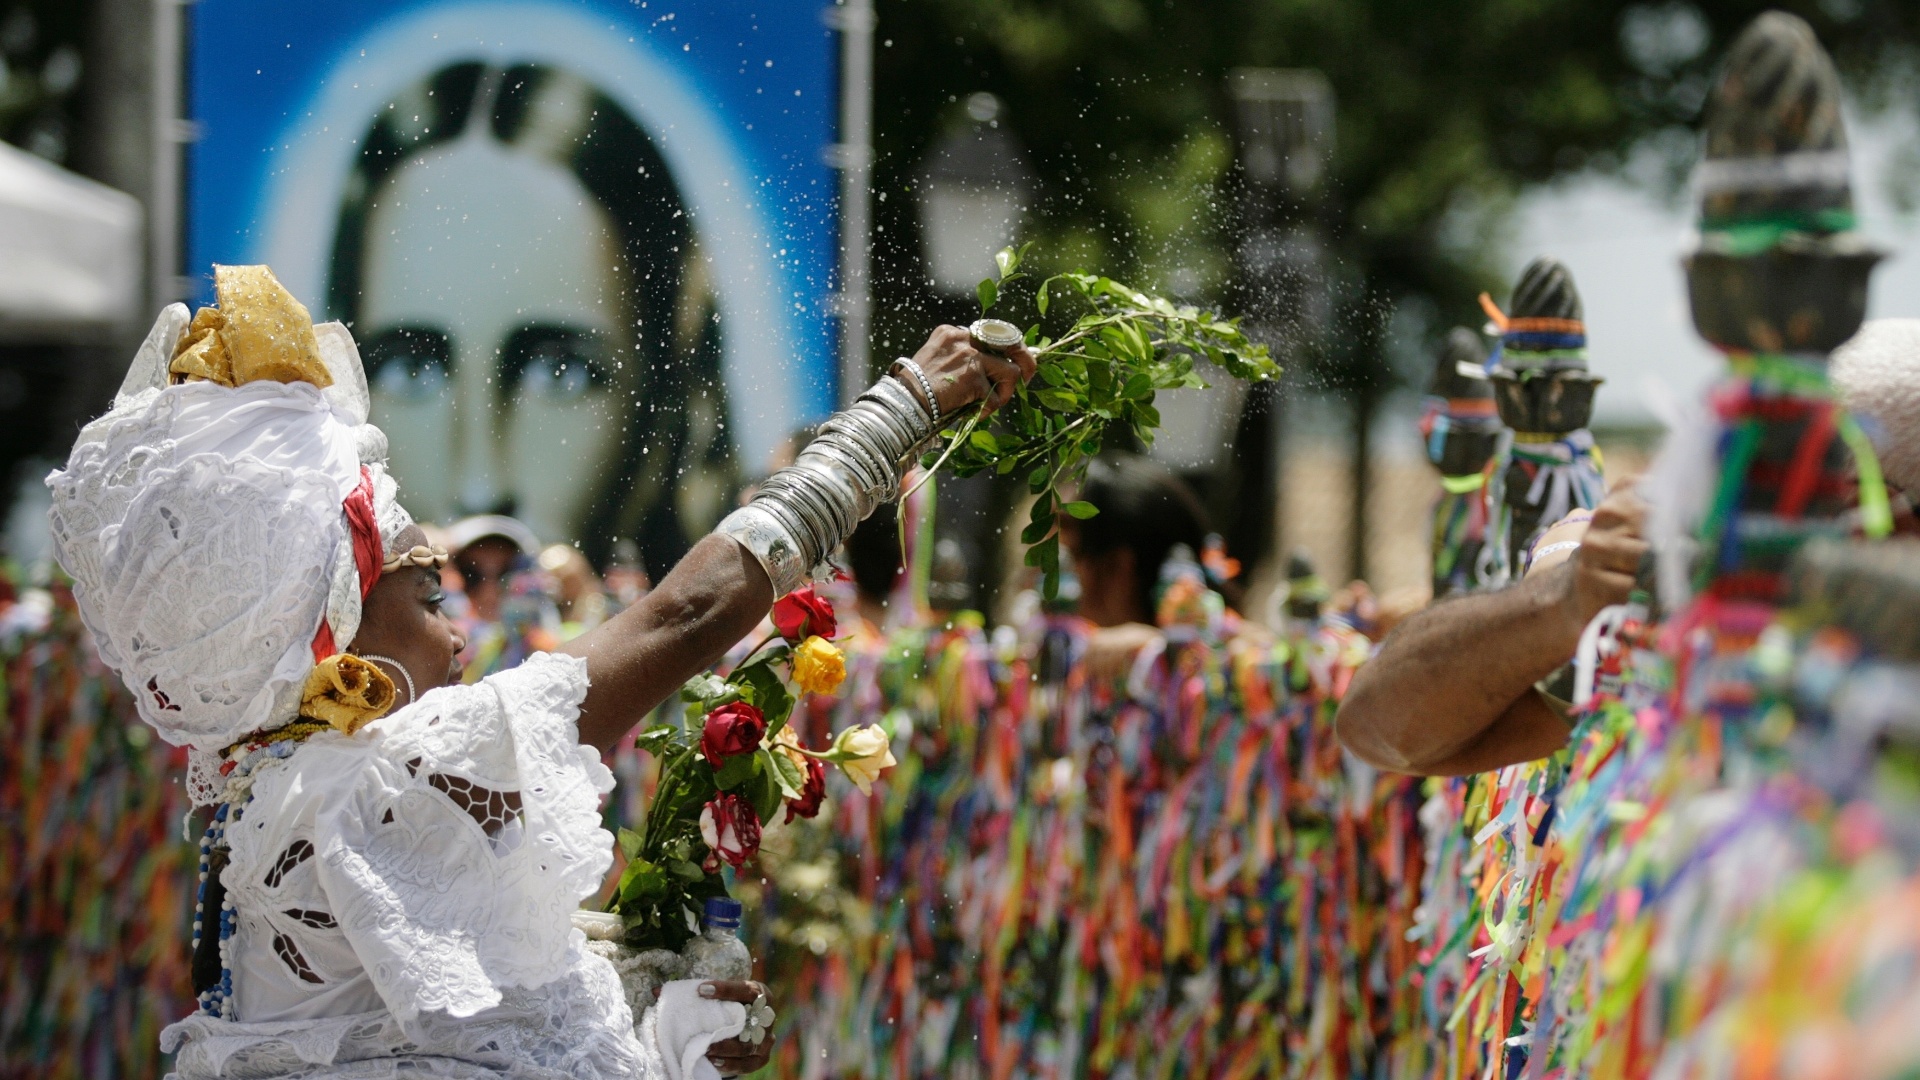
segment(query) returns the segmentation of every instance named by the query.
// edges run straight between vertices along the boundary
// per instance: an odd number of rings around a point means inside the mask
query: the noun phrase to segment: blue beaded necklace
[[[255,740],[235,745],[225,753],[227,785],[222,799],[215,804],[212,818],[199,844],[198,885],[193,933],[193,953],[198,956],[204,936],[210,882],[217,883],[219,874],[214,869],[216,851],[221,853],[221,864],[225,863],[224,853],[230,849],[226,839],[228,826],[239,823],[252,799],[252,780],[259,767],[288,758],[320,725],[308,730],[296,731],[273,741]],[[233,1020],[233,990],[230,944],[237,927],[237,913],[229,896],[222,890],[216,921],[219,973],[216,983],[196,995],[200,1012],[217,1018]],[[289,725],[283,732],[303,725]]]

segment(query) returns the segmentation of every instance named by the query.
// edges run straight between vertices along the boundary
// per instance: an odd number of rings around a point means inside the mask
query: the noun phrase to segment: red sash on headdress
[[[360,484],[343,500],[342,509],[348,523],[360,585],[360,596],[364,600],[376,583],[382,572],[384,552],[375,514],[373,488],[370,471],[362,466]],[[318,662],[338,653],[331,625],[323,618],[312,642],[314,660]]]

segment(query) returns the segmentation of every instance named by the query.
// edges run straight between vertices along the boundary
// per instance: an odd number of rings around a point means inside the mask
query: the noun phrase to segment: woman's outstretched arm
[[[702,539],[646,598],[597,628],[562,646],[560,651],[586,658],[591,684],[579,722],[580,741],[606,751],[689,678],[712,666],[759,622],[775,599],[769,577],[753,554],[729,537],[713,534]]]
[[[591,686],[582,709],[578,732],[583,743],[607,751],[689,678],[712,666],[759,622],[776,598],[772,579],[758,557],[739,541],[716,533],[701,540],[643,600],[598,628],[562,646],[560,651],[587,659]],[[979,401],[991,409],[1004,405],[1034,369],[1034,359],[1023,346],[1011,348],[1005,358],[975,349],[967,329],[942,325],[913,358],[931,386],[943,418]],[[904,373],[895,376],[923,407],[926,399],[919,377]]]

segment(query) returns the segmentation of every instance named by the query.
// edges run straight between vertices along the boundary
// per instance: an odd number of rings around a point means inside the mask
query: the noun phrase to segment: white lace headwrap
[[[140,715],[169,743],[193,748],[196,802],[205,797],[211,757],[245,734],[291,720],[298,712],[303,685],[315,666],[314,643],[324,617],[338,650],[351,643],[360,625],[362,588],[343,500],[363,483],[371,483],[382,548],[391,552],[410,521],[384,468],[386,436],[368,422],[368,392],[357,349],[348,331],[336,322],[313,327],[332,385],[265,380],[232,387],[201,381],[168,386],[168,368],[190,320],[185,306],[174,304],[163,311],[140,348],[110,411],[83,428],[65,469],[48,476],[55,555],[73,580],[78,608],[105,661],[118,671],[136,698]]]

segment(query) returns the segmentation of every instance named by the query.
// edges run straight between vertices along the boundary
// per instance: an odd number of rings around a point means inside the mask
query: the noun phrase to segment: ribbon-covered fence
[[[1137,661],[1121,692],[1090,676],[1084,623],[1059,617],[988,636],[976,626],[855,641],[856,662],[842,709],[893,723],[901,766],[870,798],[840,790],[833,823],[769,840],[764,955],[794,1019],[782,1051],[781,1076],[1416,1076],[1425,1066],[1412,930],[1423,868],[1416,781],[1380,775],[1344,755],[1332,737],[1332,709],[1369,643],[1335,619],[1280,635],[1176,634],[1164,652]]]
[[[139,722],[118,678],[100,664],[66,589],[16,591],[11,582],[0,582],[0,671],[5,675],[4,731],[0,739],[0,882],[7,903],[0,919],[0,1060],[7,1075],[55,1078],[141,1078],[161,1075],[158,1030],[190,1008],[186,948],[193,870],[191,847],[180,838],[186,799],[179,778],[185,763]]]

